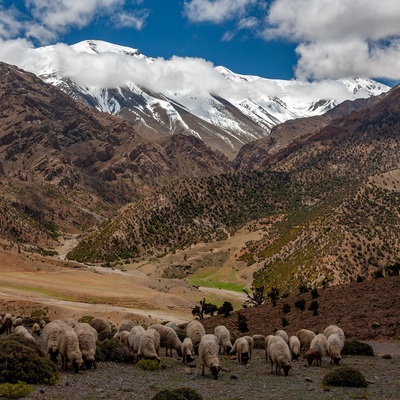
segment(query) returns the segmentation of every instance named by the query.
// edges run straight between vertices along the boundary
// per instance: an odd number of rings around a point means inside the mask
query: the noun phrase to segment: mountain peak
[[[142,58],[143,56],[139,50],[132,48],[111,43],[105,41],[97,40],[86,40],[77,43],[71,46],[75,51],[80,52],[86,52],[90,54],[99,54],[110,53],[138,57]]]

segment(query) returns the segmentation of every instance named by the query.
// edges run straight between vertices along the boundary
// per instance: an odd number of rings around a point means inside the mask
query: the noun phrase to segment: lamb
[[[291,336],[289,340],[289,347],[292,355],[292,359],[297,360],[299,359],[301,346],[299,338],[296,336]]]
[[[142,326],[138,325],[134,327],[133,327],[129,333],[128,340],[128,348],[135,359],[139,358],[138,357],[138,353],[140,347],[141,337],[145,331],[145,330]]]
[[[61,328],[67,324],[60,320],[56,320],[49,323],[44,327],[42,337],[44,345],[46,352],[50,355],[50,359],[54,362],[58,361],[57,360],[57,356],[59,352],[58,343],[58,335]]]
[[[103,331],[111,334],[112,329],[111,326],[110,322],[104,319],[95,317],[97,318],[93,318],[90,324],[98,333],[104,332]]]
[[[92,366],[97,369],[95,358],[96,348],[96,343],[98,338],[98,334],[96,330],[90,325],[86,323],[78,323],[74,328],[77,335],[79,344],[79,348],[82,354],[82,358],[87,370],[90,370]]]
[[[339,327],[335,325],[331,325],[324,329],[324,334],[328,339],[331,334],[337,334],[342,342],[342,348],[343,348],[345,341],[345,336],[343,330]]]
[[[301,330],[297,331],[295,336],[297,336],[300,342],[302,351],[304,352],[308,350],[310,347],[311,342],[316,335],[313,331],[305,329],[299,329]]]
[[[189,337],[192,341],[194,348],[195,354],[199,356],[199,346],[202,336],[206,335],[203,325],[198,320],[194,320],[190,322],[189,322],[186,328],[186,336]]]
[[[332,364],[339,365],[339,363],[341,359],[341,352],[343,348],[343,344],[342,340],[338,334],[334,333],[330,334],[327,340],[327,352],[331,359],[330,363]]]
[[[46,325],[46,321],[42,320],[40,320],[39,324],[41,329],[43,329]]]
[[[0,334],[4,333],[4,331],[7,335],[11,333],[12,329],[13,321],[12,316],[10,313],[6,313],[3,318],[2,321],[2,323],[0,327]]]
[[[275,332],[275,336],[280,336],[287,344],[289,341],[289,339],[287,333],[283,330],[278,330]]]
[[[13,321],[13,325],[14,327],[21,326],[23,323],[23,318],[20,317],[16,318],[14,316]]]
[[[273,372],[273,366],[276,365],[275,372],[277,376],[283,368],[285,377],[289,375],[289,371],[292,367],[290,362],[291,358],[289,347],[283,338],[279,336],[272,336],[268,341],[268,347],[267,351],[271,364],[271,375]]]
[[[224,352],[227,354],[229,354],[233,346],[232,345],[230,338],[230,332],[225,326],[221,325],[214,328],[214,334],[217,338],[219,342],[219,353],[223,353]]]
[[[41,329],[39,324],[38,323],[34,323],[31,329],[31,332],[32,336],[35,335],[40,336],[41,334]]]
[[[236,340],[231,351],[231,354],[236,354],[236,352],[238,356],[238,360],[240,364],[246,365],[249,359],[249,355],[250,349],[249,343],[244,336]]]
[[[308,364],[310,367],[313,363],[314,364],[318,366],[322,366],[322,358],[325,353],[326,353],[327,343],[327,339],[325,335],[323,334],[319,334],[315,336],[310,345],[310,347],[304,355],[304,358],[308,359]]]
[[[191,339],[189,338],[185,338],[182,343],[181,349],[182,355],[182,362],[184,362],[188,363],[193,361],[194,360],[193,355],[193,344]]]
[[[117,331],[113,337],[115,339],[119,339],[121,334],[123,331],[127,331],[130,332],[130,331],[135,325],[133,321],[129,320],[122,320],[120,324]]]
[[[218,374],[221,369],[220,362],[218,356],[219,347],[218,340],[216,336],[212,334],[206,334],[202,336],[199,346],[199,352],[200,362],[202,365],[202,376],[204,376],[204,370],[206,366],[208,368],[216,381],[218,378]]]
[[[33,342],[35,342],[34,338],[33,337],[27,330],[24,326],[20,325],[19,325],[15,328],[14,333],[14,334],[25,338]]]
[[[160,338],[160,334],[156,330],[152,328],[148,328],[141,336],[138,354],[139,359],[143,358],[148,359],[155,360],[159,362],[161,361],[159,355]]]
[[[57,342],[58,347],[61,357],[62,364],[62,368],[66,370],[69,362],[73,368],[75,373],[78,373],[80,368],[83,364],[82,353],[79,346],[79,342],[78,337],[74,329],[70,326],[65,324],[59,331]]]
[[[183,356],[181,351],[182,343],[178,337],[176,331],[172,328],[159,324],[153,324],[148,327],[155,329],[160,335],[160,344],[164,345],[166,349],[166,356],[172,357],[172,349],[175,349],[179,357]],[[168,349],[170,350],[168,353]]]

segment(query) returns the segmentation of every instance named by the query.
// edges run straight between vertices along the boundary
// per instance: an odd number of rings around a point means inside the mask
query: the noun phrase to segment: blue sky
[[[173,56],[202,58],[216,65],[222,65],[238,73],[258,75],[269,78],[290,79],[294,78],[314,80],[350,76],[365,76],[394,84],[400,81],[400,2],[396,0],[262,0],[26,0],[16,1],[0,0],[0,60],[7,61],[13,45],[35,47],[61,42],[71,44],[87,39],[99,39],[139,49],[147,56],[169,59]]]

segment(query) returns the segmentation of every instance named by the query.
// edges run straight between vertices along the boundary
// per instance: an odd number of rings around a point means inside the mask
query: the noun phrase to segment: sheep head
[[[218,378],[218,374],[221,369],[221,366],[218,364],[215,364],[211,365],[210,370],[211,374],[212,374],[214,379],[217,380]]]

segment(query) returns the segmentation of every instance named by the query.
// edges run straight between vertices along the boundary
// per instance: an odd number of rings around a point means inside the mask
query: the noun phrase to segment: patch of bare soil
[[[119,364],[111,362],[98,363],[98,369],[76,373],[61,371],[61,383],[55,386],[39,385],[28,398],[33,400],[56,399],[62,400],[129,399],[146,400],[151,399],[159,390],[187,387],[197,390],[205,400],[224,400],[277,399],[281,400],[342,399],[397,400],[400,396],[400,384],[398,372],[400,367],[400,358],[385,359],[378,357],[345,356],[342,361],[342,365],[355,367],[363,373],[369,383],[366,389],[335,387],[326,388],[322,384],[323,376],[335,367],[329,364],[329,359],[325,356],[321,367],[309,367],[302,361],[292,361],[293,367],[288,376],[270,374],[270,365],[266,363],[264,350],[256,349],[251,360],[247,366],[240,365],[236,360],[231,360],[224,356],[220,356],[221,366],[230,372],[220,372],[218,380],[213,380],[207,369],[205,375],[201,377],[201,366],[197,358],[193,364],[194,368],[185,367],[179,359],[161,356],[165,369],[151,372],[144,371],[135,365]]]

